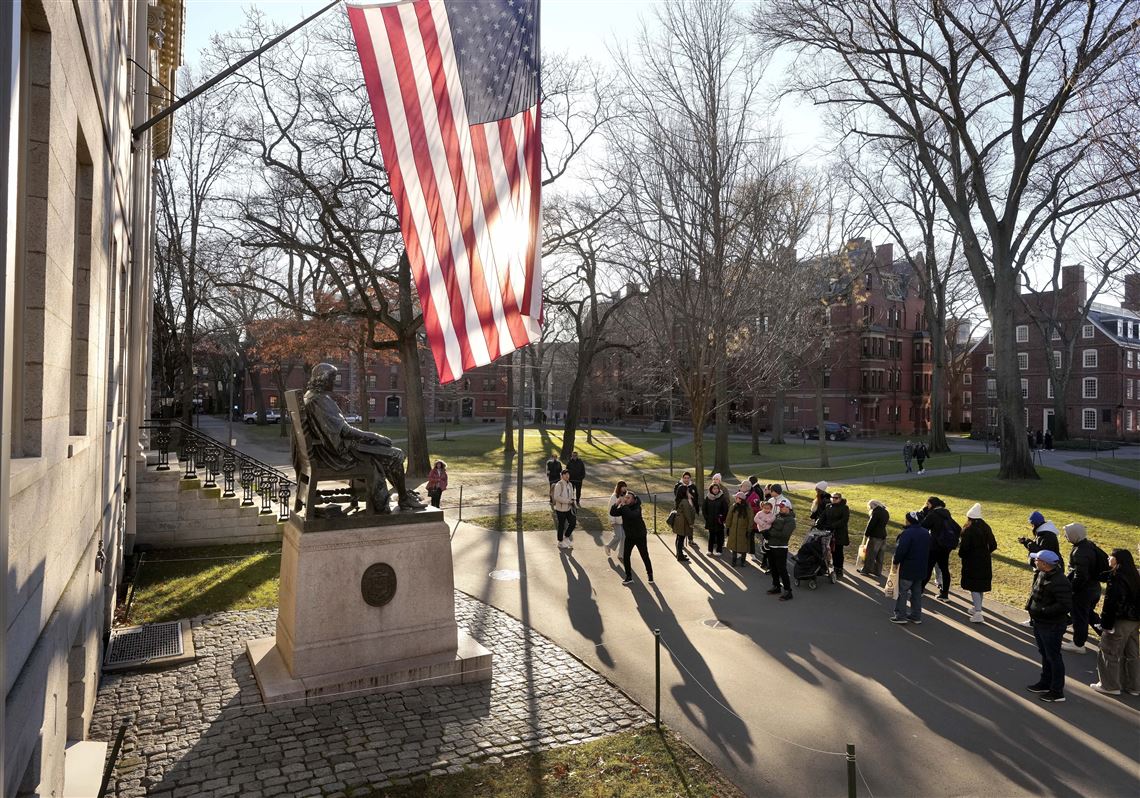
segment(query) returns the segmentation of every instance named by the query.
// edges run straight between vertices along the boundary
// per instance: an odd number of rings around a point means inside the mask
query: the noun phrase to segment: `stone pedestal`
[[[456,626],[454,606],[454,581],[449,530],[439,509],[415,512],[308,520],[295,516],[284,527],[277,636],[247,641],[247,650],[265,702],[335,697],[421,686],[465,683],[491,679],[491,653]]]

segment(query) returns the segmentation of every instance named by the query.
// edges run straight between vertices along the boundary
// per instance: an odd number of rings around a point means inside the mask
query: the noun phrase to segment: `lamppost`
[[[228,420],[228,445],[233,448],[236,444],[233,434],[233,418],[235,409],[234,396],[236,377],[236,363],[237,353],[235,350],[234,355],[235,360],[231,360],[229,371],[230,380],[229,381]]]

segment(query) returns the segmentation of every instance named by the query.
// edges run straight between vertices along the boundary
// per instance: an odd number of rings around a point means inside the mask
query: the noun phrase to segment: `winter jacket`
[[[687,493],[692,499],[694,508],[699,508],[699,500],[696,485],[691,482],[687,487],[683,482],[679,481],[674,485],[674,494],[675,502]]]
[[[1046,521],[1034,529],[1034,539],[1024,545],[1030,554],[1043,550],[1052,551],[1060,556],[1059,535],[1058,531],[1052,522]]]
[[[574,487],[571,483],[559,479],[551,488],[551,496],[555,511],[568,511],[573,509],[576,505],[576,495]]]
[[[586,471],[584,462],[578,457],[574,457],[569,460],[566,467],[569,472],[571,482],[580,482],[584,480]]]
[[[623,520],[621,514],[614,514],[612,511],[617,502],[620,497],[615,493],[610,496],[609,503],[611,520],[612,526],[623,526]]]
[[[696,511],[691,502],[682,499],[677,502],[675,519],[673,527],[674,533],[679,536],[691,537],[696,516]]]
[[[429,473],[427,484],[427,489],[443,491],[447,489],[448,483],[448,475],[446,469],[440,469],[434,466]]]
[[[754,516],[760,509],[760,505],[764,500],[761,493],[753,489],[748,492],[745,500],[750,510],[750,516]]]
[[[1025,606],[1032,620],[1039,623],[1060,624],[1068,624],[1073,603],[1072,589],[1069,581],[1059,567],[1047,572],[1041,571],[1036,572],[1030,596]]]
[[[931,537],[929,531],[922,526],[912,525],[904,528],[897,540],[892,562],[899,567],[899,580],[907,580],[911,582],[922,581],[926,575],[931,544]]]
[[[1101,613],[1101,622],[1104,629],[1112,629],[1117,619],[1140,621],[1140,593],[1131,590],[1128,585],[1116,571],[1110,571],[1104,594],[1104,601]]]
[[[619,521],[628,539],[644,539],[648,533],[642,514],[641,500],[635,495],[630,504],[619,506],[612,504],[608,514]]]
[[[928,530],[933,544],[941,548],[952,550],[957,543],[957,537],[962,529],[953,518],[948,510],[944,507],[934,507],[924,513],[920,523]]]
[[[791,537],[796,527],[796,518],[794,512],[790,510],[787,514],[777,513],[768,532],[769,548],[787,548]]]
[[[768,531],[771,527],[777,514],[775,508],[766,512],[762,509],[756,512],[753,517],[753,524],[756,530],[761,533]]]
[[[711,529],[724,523],[729,510],[729,502],[723,491],[714,496],[710,491],[706,496],[701,510],[706,529]]]
[[[880,505],[874,507],[870,513],[864,534],[867,538],[885,539],[887,534],[887,525],[890,518],[888,510],[885,506]]]
[[[925,444],[920,443],[915,448],[914,453],[914,457],[921,462],[929,458],[929,451]]]
[[[752,514],[746,500],[738,503],[734,502],[728,513],[726,524],[727,531],[726,548],[738,553],[746,553],[749,548],[749,533],[751,529]]]
[[[826,520],[827,528],[832,531],[837,546],[850,546],[849,531],[849,524],[850,512],[845,499],[841,499],[838,503],[832,502],[825,510],[824,515]]]
[[[991,553],[997,549],[996,540],[988,523],[982,519],[970,519],[963,529],[958,553],[962,561],[961,586],[964,590],[984,593],[992,590],[992,564]]]
[[[561,462],[555,458],[553,458],[547,461],[546,466],[548,482],[553,483],[559,481],[562,469]]]
[[[1074,594],[1078,594],[1085,590],[1094,586],[1099,586],[1099,574],[1096,574],[1096,545],[1086,537],[1071,547],[1068,576]]]

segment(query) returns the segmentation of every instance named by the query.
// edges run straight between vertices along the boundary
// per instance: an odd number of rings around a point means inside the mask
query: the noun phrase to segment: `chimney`
[[[1062,291],[1066,298],[1072,299],[1077,306],[1083,306],[1087,299],[1087,287],[1083,277],[1083,266],[1079,265],[1062,266]]]
[[[888,266],[892,264],[894,259],[893,254],[893,243],[887,243],[875,246],[875,254],[877,262],[880,266]]]
[[[1127,274],[1124,279],[1124,297],[1121,306],[1123,309],[1140,312],[1140,274]]]

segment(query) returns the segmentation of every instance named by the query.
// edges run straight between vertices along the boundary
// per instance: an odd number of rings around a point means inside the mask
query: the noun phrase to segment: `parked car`
[[[268,409],[265,413],[265,419],[266,423],[274,424],[280,422],[281,418],[280,412],[275,409]],[[258,415],[257,411],[252,411],[244,414],[242,418],[243,422],[247,424],[256,424],[258,421]]]
[[[344,416],[345,420],[349,423],[353,423],[353,424],[362,422],[362,418],[360,414],[351,413]]]
[[[845,440],[850,437],[851,431],[848,426],[835,422],[827,421],[825,425],[827,440],[833,441],[840,440]],[[818,427],[811,427],[806,429],[807,437],[814,440],[819,439],[819,431]]]

